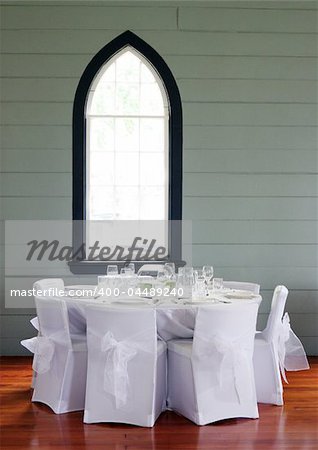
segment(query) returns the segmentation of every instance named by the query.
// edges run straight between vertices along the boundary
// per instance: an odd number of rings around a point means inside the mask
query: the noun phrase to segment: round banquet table
[[[68,312],[70,330],[71,334],[81,334],[86,333],[86,310],[91,305],[102,305],[106,308],[146,308],[153,307],[156,311],[158,337],[166,342],[171,339],[184,338],[192,338],[195,322],[196,314],[199,306],[203,305],[212,307],[219,302],[210,302],[206,300],[183,303],[175,303],[168,299],[162,300],[156,304],[150,304],[142,299],[132,297],[125,300],[114,298],[81,298],[65,296],[64,299],[66,303]],[[236,299],[224,299],[229,308],[234,304],[241,303],[260,304],[262,300],[261,295],[254,295],[251,297]]]

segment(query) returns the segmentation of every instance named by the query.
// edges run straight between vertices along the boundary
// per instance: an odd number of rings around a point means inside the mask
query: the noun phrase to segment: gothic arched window
[[[182,111],[179,91],[171,71],[157,52],[133,33],[127,31],[113,40],[97,53],[85,70],[80,80],[75,97],[73,115],[73,219],[82,221],[91,220],[182,220]],[[180,236],[169,234],[169,259],[180,259],[181,255]],[[77,232],[75,238],[77,248],[83,236]]]

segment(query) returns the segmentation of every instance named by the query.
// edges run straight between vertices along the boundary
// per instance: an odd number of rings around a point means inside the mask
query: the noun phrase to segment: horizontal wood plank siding
[[[1,219],[70,219],[72,204],[71,190],[72,106],[77,83],[85,67],[98,50],[123,31],[129,29],[144,39],[162,55],[176,78],[183,102],[184,122],[184,189],[183,210],[184,218],[193,220],[193,264],[214,263],[216,274],[226,279],[253,281],[261,284],[263,300],[257,325],[262,328],[266,322],[275,285],[286,284],[290,291],[287,304],[293,327],[310,354],[318,354],[317,200],[318,184],[317,127],[317,83],[318,77],[317,44],[317,2],[181,2],[81,2],[65,1],[46,2],[1,2],[0,84],[1,92],[0,128],[2,149],[0,205]],[[13,277],[0,282],[2,322],[2,354],[24,354],[18,340],[34,334],[29,321],[33,313],[33,298],[27,299],[23,309],[16,298],[11,308],[4,308],[4,300],[14,288],[29,288],[42,274],[40,269],[38,275]],[[4,275],[4,253],[0,245],[0,274]],[[73,284],[66,267],[62,274],[68,284]],[[85,282],[94,282],[94,278],[86,278]]]
[[[257,103],[252,104],[244,103],[198,103],[184,102],[184,125],[211,126],[224,126],[225,121],[230,126],[289,126],[293,127],[302,126],[310,126],[314,127],[317,122],[317,109],[315,104],[294,104],[292,110],[289,104],[279,104],[271,103],[267,104]],[[1,116],[1,125],[70,125],[72,116],[72,102],[63,102],[53,101],[53,96],[48,102],[40,101],[41,102],[31,101],[33,93],[29,92],[27,100],[9,101],[3,101],[3,112]],[[46,80],[48,85],[50,80]]]
[[[146,41],[164,56],[169,55],[223,55],[227,56],[234,55],[246,56],[255,55],[273,56],[316,57],[317,38],[315,34],[307,34],[287,33],[283,34],[271,33],[250,33],[246,32],[238,33],[183,31],[144,31],[130,26],[131,31],[137,32],[140,37]],[[2,53],[10,53],[89,54],[95,53],[106,43],[128,28],[119,27],[115,30],[2,30]]]

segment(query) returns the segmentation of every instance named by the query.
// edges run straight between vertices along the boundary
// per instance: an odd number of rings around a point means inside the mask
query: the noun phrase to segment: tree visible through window
[[[126,47],[102,67],[91,87],[88,98],[86,115],[87,133],[87,161],[86,218],[92,220],[104,219],[109,220],[161,220],[168,219],[168,193],[169,171],[167,132],[169,114],[167,97],[161,82],[155,72],[142,56],[130,47]]]

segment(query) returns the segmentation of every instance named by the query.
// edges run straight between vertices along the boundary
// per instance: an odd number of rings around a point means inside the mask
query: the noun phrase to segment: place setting
[[[200,267],[187,266],[176,268],[174,263],[169,262],[164,264],[143,265],[136,274],[134,263],[130,263],[121,269],[115,264],[108,265],[106,275],[98,276],[97,285],[74,285],[65,287],[65,294],[68,299],[98,302],[105,304],[132,305],[147,305],[158,306],[163,304],[192,305],[220,303],[230,303],[235,300],[251,300],[256,299],[260,296],[245,289],[233,289],[223,283],[223,278],[215,278],[213,266],[207,265]]]

